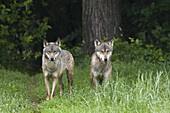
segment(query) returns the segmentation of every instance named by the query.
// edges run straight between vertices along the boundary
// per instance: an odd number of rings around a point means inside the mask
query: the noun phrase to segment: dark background
[[[56,41],[59,36],[62,40],[62,48],[68,50],[72,52],[74,57],[78,59],[85,55],[82,48],[84,43],[83,41],[82,28],[82,0],[47,0],[49,1],[41,0],[1,0],[0,3],[0,64],[6,68],[24,70],[37,72],[41,71],[42,40],[46,39],[49,41]],[[121,30],[122,37],[114,37],[119,38],[123,41],[134,42],[128,37],[131,37],[135,39],[139,39],[142,44],[141,47],[146,48],[151,48],[156,51],[158,50],[162,52],[156,53],[153,54],[160,54],[163,56],[169,57],[170,39],[170,28],[169,24],[170,16],[170,1],[168,0],[121,0],[120,5],[121,26],[122,32]]]

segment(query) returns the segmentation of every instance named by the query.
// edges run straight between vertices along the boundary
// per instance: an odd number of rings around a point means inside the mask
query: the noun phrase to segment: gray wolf
[[[67,74],[68,82],[70,86],[70,94],[72,94],[73,86],[73,73],[74,63],[74,59],[72,55],[69,51],[63,50],[60,48],[61,44],[61,42],[59,38],[56,42],[48,42],[45,40],[44,39],[43,45],[44,49],[43,47],[42,63],[42,67],[43,73],[45,77],[45,83],[47,91],[47,95],[46,99],[49,100],[50,98],[54,98],[55,92],[58,83],[59,81],[60,87],[60,96],[62,96],[64,90],[64,86],[62,81],[62,77],[65,70],[66,70]],[[52,92],[50,97],[50,78],[53,78]]]
[[[102,84],[103,80],[106,82],[108,81],[111,76],[112,70],[112,65],[110,60],[112,53],[113,49],[113,45],[114,41],[113,40],[107,41],[109,42],[104,42],[102,43],[96,39],[94,42],[95,47],[95,51],[93,55],[92,56],[91,61],[91,65],[90,80],[92,85],[93,83],[96,90],[98,85],[98,84]]]

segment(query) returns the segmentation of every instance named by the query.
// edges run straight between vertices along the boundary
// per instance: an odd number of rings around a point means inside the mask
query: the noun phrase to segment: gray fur
[[[95,51],[93,55],[92,54],[91,65],[91,72],[90,74],[91,84],[93,83],[95,87],[96,89],[98,85],[98,84],[102,84],[102,83],[104,79],[106,83],[111,76],[112,69],[112,65],[110,59],[112,54],[113,48],[113,40],[110,40],[112,41],[102,43],[97,40],[96,42],[96,40],[94,41],[95,47]]]
[[[70,82],[70,93],[72,93],[73,77],[74,59],[72,55],[69,51],[63,50],[60,47],[61,44],[60,40],[55,41],[57,42],[49,42],[51,43],[45,42],[45,46],[43,50],[42,63],[42,67],[45,78],[45,80],[47,91],[47,100],[51,99],[50,98],[50,88],[49,79],[52,78],[53,78],[53,85],[51,97],[53,98],[54,96],[56,87],[58,82],[59,82],[60,86],[60,95],[62,95],[64,87],[63,83],[62,82],[62,76],[65,70],[67,70],[68,74],[68,79]]]

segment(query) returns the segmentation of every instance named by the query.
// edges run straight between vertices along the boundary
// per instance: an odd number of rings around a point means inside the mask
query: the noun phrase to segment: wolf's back
[[[66,65],[68,66],[66,67],[71,66],[71,67],[74,66],[74,59],[72,55],[69,51],[65,50],[62,50],[61,53],[61,64]]]

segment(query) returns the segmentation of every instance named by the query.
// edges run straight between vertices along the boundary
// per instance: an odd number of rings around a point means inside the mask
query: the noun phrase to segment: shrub
[[[170,32],[169,23],[170,14],[169,16],[170,6],[169,8],[170,1],[168,0],[149,0],[151,1],[145,0],[137,0],[139,1],[132,0],[126,1],[128,0],[123,0],[122,10],[122,14],[123,18],[122,19],[123,25],[123,29],[125,36],[125,37],[132,36],[130,37],[135,37],[141,40],[143,44],[150,44],[154,45],[155,48],[161,48],[163,52],[169,52],[170,44],[170,37],[169,30]]]
[[[13,67],[19,67],[23,69],[23,65],[25,65],[25,68],[32,69],[37,69],[34,64],[39,62],[38,58],[40,58],[41,54],[42,46],[41,48],[43,38],[45,38],[47,29],[51,27],[47,24],[49,18],[45,17],[41,19],[38,19],[31,9],[33,5],[32,0],[20,1],[12,0],[8,0],[10,1],[4,1],[0,6],[0,34],[0,51],[2,56],[0,58],[0,62],[7,67],[7,65]],[[32,64],[32,66],[28,65],[26,64]]]
[[[123,61],[134,61],[136,60],[140,61],[144,60],[154,62],[158,62],[169,61],[169,56],[170,54],[168,53],[163,53],[162,49],[157,49],[153,46],[155,45],[147,45],[149,44],[144,45],[141,40],[132,38],[129,38],[130,42],[130,43],[127,41],[122,41],[121,39],[117,38],[118,39],[114,39],[114,45],[113,49],[114,49],[112,57],[112,60],[116,60],[117,59]]]

